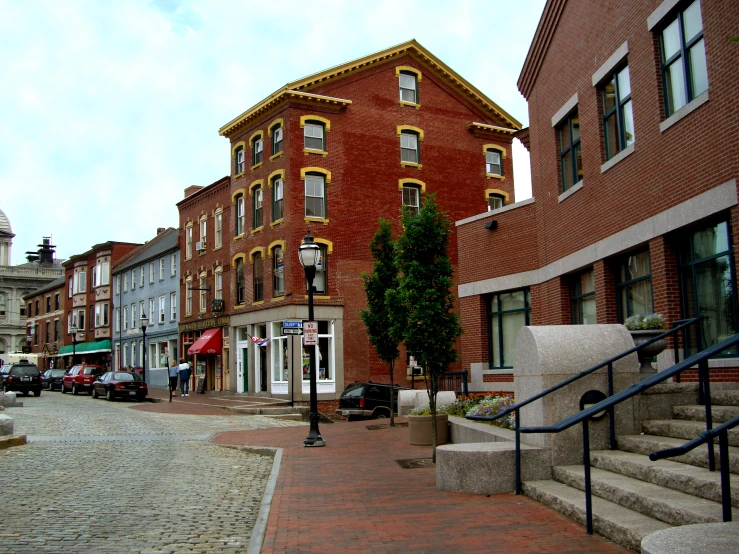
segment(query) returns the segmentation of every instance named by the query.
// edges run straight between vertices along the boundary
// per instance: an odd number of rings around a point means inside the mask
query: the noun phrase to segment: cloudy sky
[[[35,250],[42,236],[51,236],[59,258],[66,258],[107,240],[143,242],[155,236],[157,227],[178,226],[176,205],[188,185],[207,185],[229,173],[230,153],[228,140],[217,135],[219,127],[290,81],[414,38],[526,126],[528,121],[526,104],[515,85],[546,0],[295,0],[265,1],[129,0],[0,0],[0,65],[3,73],[0,95],[0,207],[10,219],[14,234],[12,263],[23,263],[26,250]],[[531,195],[526,177],[528,159],[519,147],[514,152],[518,199]]]

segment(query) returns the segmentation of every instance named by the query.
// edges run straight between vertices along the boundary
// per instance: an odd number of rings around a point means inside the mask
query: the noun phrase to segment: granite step
[[[593,527],[595,532],[625,547],[639,552],[642,539],[651,533],[670,528],[669,524],[593,495],[592,501],[593,511]],[[551,480],[544,481],[528,481],[523,483],[523,492],[528,496],[548,506],[580,524],[585,525],[585,496],[583,492],[567,485]]]
[[[682,406],[677,406],[673,407],[673,418],[684,420],[701,421],[705,422],[705,406],[699,405],[686,405]],[[713,405],[711,411],[713,424],[716,425],[730,420],[739,415],[739,406]]]
[[[591,483],[593,495],[675,526],[693,524],[722,522],[721,504],[712,501],[612,472],[597,468],[591,468]],[[584,466],[558,466],[553,468],[553,479],[584,492]]]
[[[739,407],[739,390],[712,390],[711,395],[712,405],[730,406],[735,406]]]
[[[618,449],[647,456],[651,453],[664,449],[682,446],[686,441],[682,439],[644,434],[640,435],[622,435],[617,437]],[[708,467],[708,459],[707,446],[703,445],[681,456],[671,458],[671,460],[702,467]],[[729,446],[729,468],[732,473],[739,473],[739,448]],[[719,469],[719,448],[716,440],[714,447],[716,465]]]
[[[688,441],[697,437],[707,429],[704,421],[697,421],[676,419],[670,420],[648,420],[643,422],[643,430],[645,434],[671,437],[681,439]],[[739,446],[739,427],[728,431],[728,440],[730,446]]]
[[[719,471],[711,472],[706,468],[696,466],[668,460],[650,461],[648,457],[640,454],[615,450],[600,450],[591,452],[591,464],[595,467],[689,494],[716,502],[721,502],[721,480]],[[732,505],[739,507],[739,475],[730,474]]]

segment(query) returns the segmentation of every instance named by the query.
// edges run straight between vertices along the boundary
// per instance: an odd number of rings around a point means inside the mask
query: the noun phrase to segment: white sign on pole
[[[316,321],[304,321],[303,324],[304,341],[304,345],[318,345],[318,327]]]

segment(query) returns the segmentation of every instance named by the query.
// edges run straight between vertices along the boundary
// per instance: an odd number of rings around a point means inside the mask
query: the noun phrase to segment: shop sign
[[[179,324],[178,328],[180,332],[192,331],[217,327],[228,327],[230,322],[230,316],[222,316],[220,317],[212,318],[184,323]]]

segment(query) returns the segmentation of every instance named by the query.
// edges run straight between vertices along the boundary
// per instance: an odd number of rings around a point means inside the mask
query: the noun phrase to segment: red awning
[[[216,354],[220,355],[222,352],[222,333],[221,328],[213,328],[204,332],[188,350],[188,354]]]

